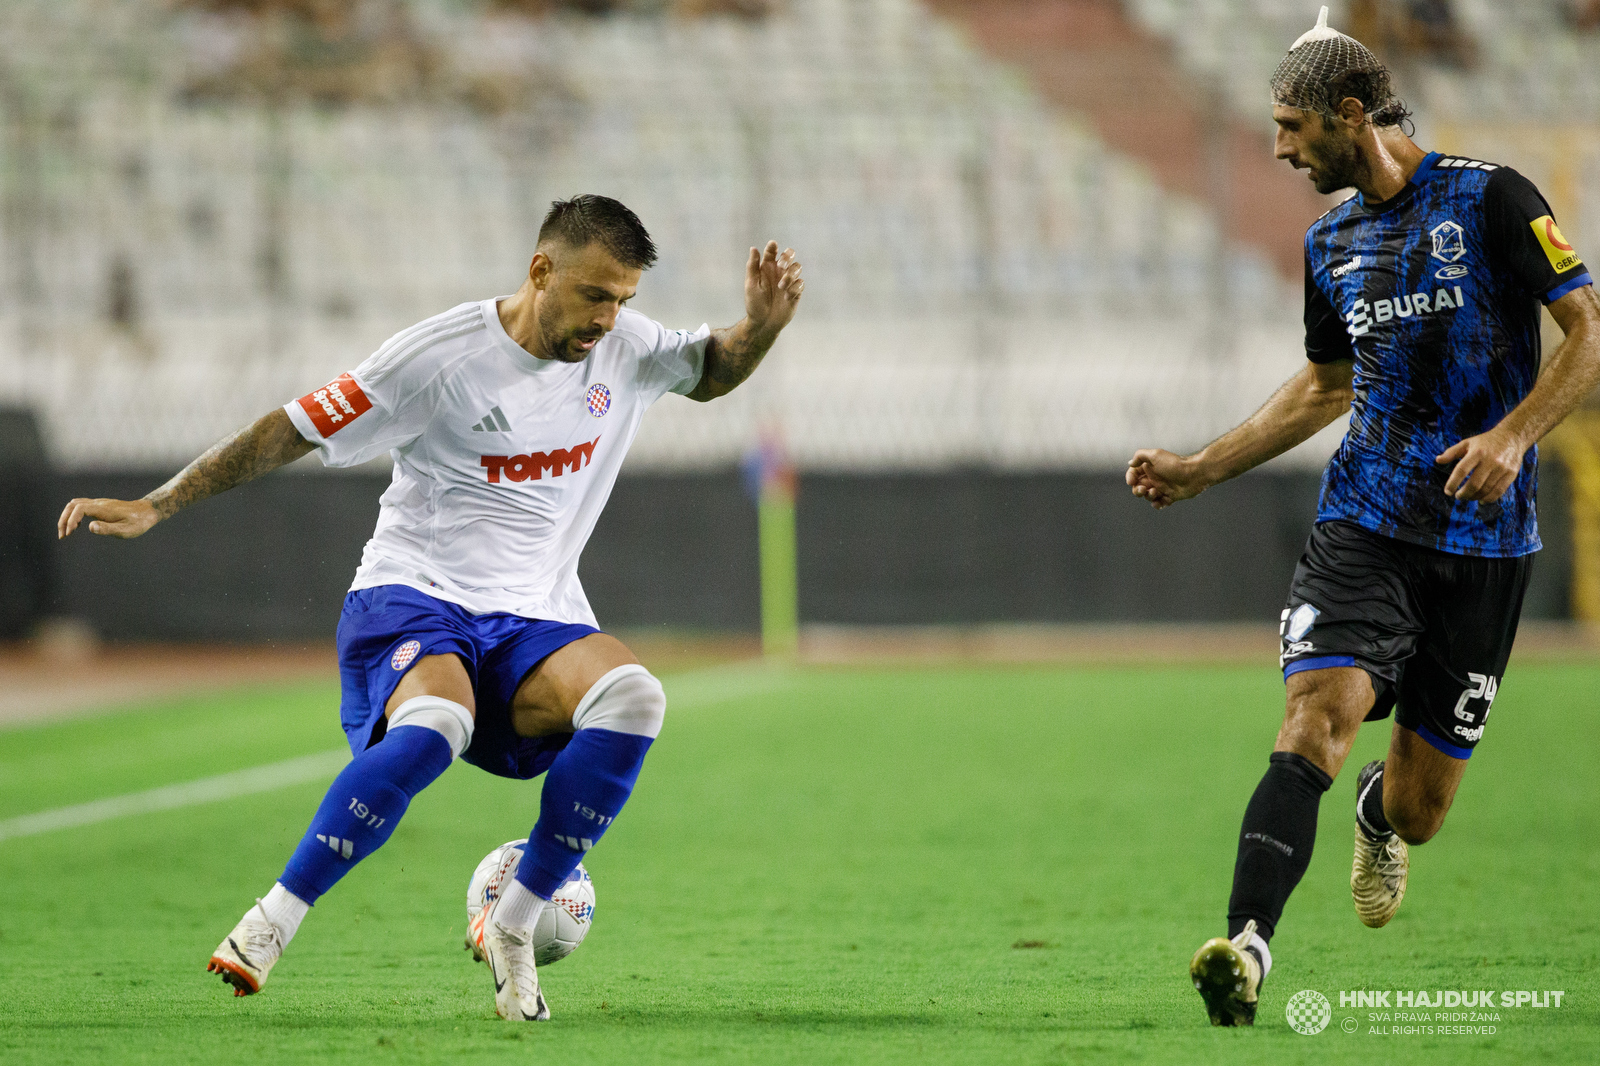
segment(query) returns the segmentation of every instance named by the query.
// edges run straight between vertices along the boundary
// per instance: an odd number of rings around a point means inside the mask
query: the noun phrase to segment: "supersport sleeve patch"
[[[326,440],[372,408],[372,404],[350,373],[345,373],[325,386],[301,398],[297,402],[320,435]]]

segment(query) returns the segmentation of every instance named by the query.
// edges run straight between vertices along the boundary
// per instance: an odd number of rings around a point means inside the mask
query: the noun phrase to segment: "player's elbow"
[[[1350,410],[1354,399],[1354,391],[1352,386],[1344,384],[1328,384],[1314,381],[1306,393],[1305,406],[1309,411],[1314,411],[1321,420],[1322,425],[1329,424]]]

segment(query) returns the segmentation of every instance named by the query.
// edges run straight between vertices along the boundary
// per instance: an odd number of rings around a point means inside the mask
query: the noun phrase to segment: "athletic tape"
[[[473,716],[463,705],[437,696],[425,695],[406,700],[390,715],[387,728],[391,730],[404,726],[426,727],[442,735],[450,745],[453,758],[459,758],[471,742],[474,725]]]

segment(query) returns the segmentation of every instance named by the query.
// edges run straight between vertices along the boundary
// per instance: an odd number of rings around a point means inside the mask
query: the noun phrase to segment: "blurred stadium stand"
[[[30,623],[46,614],[52,597],[52,519],[56,492],[36,420],[28,409],[0,407],[0,500],[5,502],[0,508],[0,640],[27,636]]]
[[[1581,247],[1593,248],[1600,239],[1600,24],[1600,5],[1574,0],[1332,0],[1330,23],[1370,43],[1394,70],[1398,92],[1417,112],[1418,141],[1425,146],[1514,165],[1538,184],[1561,219],[1563,231]],[[1125,10],[1143,29],[1167,41],[1190,76],[1220,85],[1238,113],[1253,119],[1266,114],[1266,82],[1290,42],[1313,23],[1322,0],[1126,0]]]
[[[221,435],[355,364],[392,332],[456,303],[515,288],[549,200],[583,190],[613,194],[638,210],[664,251],[636,303],[672,326],[736,319],[743,249],[770,234],[797,247],[807,266],[806,306],[762,371],[732,397],[707,406],[669,397],[651,413],[582,571],[602,619],[745,627],[755,619],[753,543],[727,533],[753,521],[729,471],[763,427],[780,426],[800,469],[804,617],[824,621],[1274,617],[1336,426],[1259,476],[1192,505],[1193,516],[1151,516],[1118,489],[1116,469],[1137,446],[1195,447],[1244,416],[1300,364],[1298,227],[1322,209],[1297,175],[1272,168],[1264,109],[1266,72],[1315,15],[1314,2],[1019,1],[906,0],[393,0],[9,0],[0,14],[0,401],[33,408],[67,495],[140,495]],[[171,637],[326,634],[376,507],[378,470],[325,478],[299,468],[205,505],[135,546],[76,538],[63,546],[57,611],[84,616],[113,636],[169,624]],[[1475,61],[1525,97],[1593,100],[1593,42],[1557,16],[1545,21],[1459,3],[1461,34],[1476,42],[1496,17],[1527,48],[1554,34],[1573,84],[1527,90],[1543,71],[1509,46],[1478,47]],[[1517,107],[1485,112],[1450,57],[1416,68],[1425,126],[1465,140],[1521,136]],[[1509,140],[1506,157],[1546,184],[1572,235],[1600,213],[1600,159]],[[1193,589],[1160,602],[1117,573],[1108,546],[1145,544]],[[701,591],[669,572],[681,556],[639,548],[711,538],[734,560]],[[1542,564],[1547,612],[1565,610],[1560,576]],[[1594,144],[1594,122],[1569,116],[1568,144]],[[1566,169],[1549,179],[1523,157]],[[1121,58],[1082,70],[1092,52]]]

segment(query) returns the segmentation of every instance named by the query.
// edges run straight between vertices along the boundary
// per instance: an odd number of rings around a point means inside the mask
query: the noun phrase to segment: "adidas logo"
[[[511,428],[505,416],[499,407],[495,405],[489,414],[485,415],[479,423],[472,426],[472,430],[476,432],[509,432]]]
[[[592,849],[594,844],[593,840],[586,838],[576,838],[559,834],[555,834],[555,839],[572,849],[576,851],[586,851]]]
[[[351,859],[353,850],[353,841],[318,834],[317,839],[325,843],[335,852],[345,859]]]

